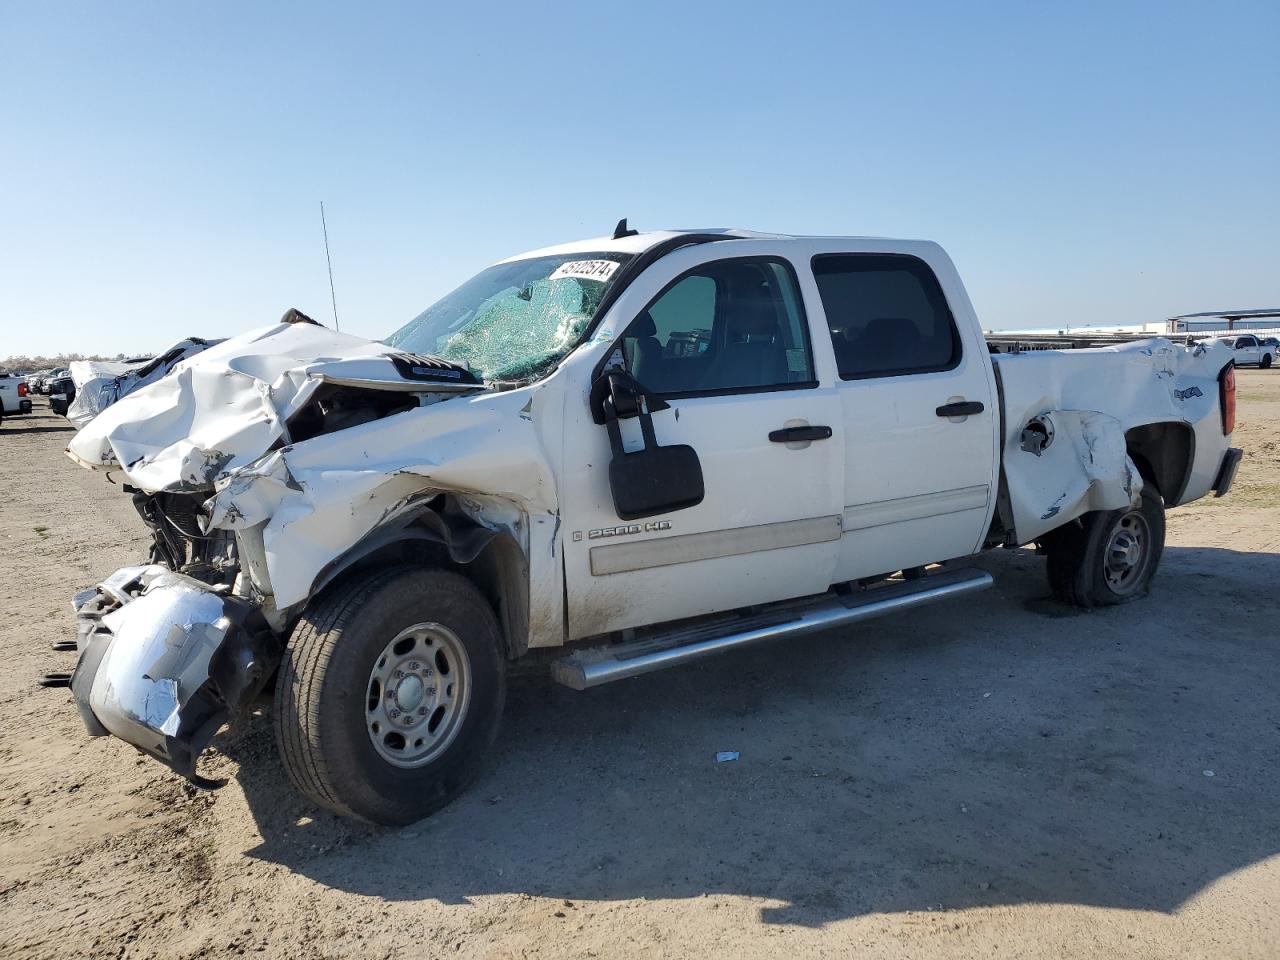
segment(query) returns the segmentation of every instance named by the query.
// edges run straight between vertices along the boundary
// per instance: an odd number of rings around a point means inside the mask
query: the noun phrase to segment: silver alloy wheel
[[[1131,510],[1120,517],[1111,530],[1104,554],[1104,573],[1108,586],[1115,595],[1124,596],[1133,592],[1142,585],[1144,572],[1149,562],[1152,539],[1147,520],[1140,510]]]
[[[471,688],[471,666],[465,647],[454,632],[439,623],[423,622],[404,629],[389,642],[375,662],[367,686],[366,727],[375,749],[384,760],[398,767],[413,768],[432,762],[450,745],[460,729],[468,707]]]

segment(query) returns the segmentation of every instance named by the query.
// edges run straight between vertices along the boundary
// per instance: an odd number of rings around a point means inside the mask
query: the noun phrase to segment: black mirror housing
[[[616,515],[623,520],[636,520],[684,509],[699,504],[704,496],[704,484],[700,461],[695,450],[686,444],[662,446],[657,442],[651,415],[652,411],[642,386],[623,370],[610,370],[592,385],[593,412],[598,397],[600,414],[608,432],[613,455],[609,468],[610,487]],[[628,453],[623,446],[619,420],[626,418],[639,418],[645,447]],[[669,405],[662,403],[658,409],[666,409]]]
[[[615,511],[620,519],[630,521],[672,512],[697,505],[704,497],[703,475],[696,451],[689,445],[654,446],[654,447],[614,456],[609,465],[609,478]]]

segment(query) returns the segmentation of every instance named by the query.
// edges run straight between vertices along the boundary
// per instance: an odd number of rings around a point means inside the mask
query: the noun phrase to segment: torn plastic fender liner
[[[222,725],[246,709],[268,679],[280,655],[279,642],[264,628],[252,604],[220,594],[204,583],[157,566],[147,566],[109,593],[99,591],[98,600],[79,598],[81,656],[72,680],[72,692],[91,735],[113,734],[163,762],[201,787],[218,786],[195,773],[196,760]]]
[[[353,547],[324,566],[317,575],[309,591],[310,595],[317,594],[344,572],[371,555],[393,544],[421,541],[443,545],[453,562],[463,565],[471,563],[500,532],[481,525],[461,513],[443,516],[420,498],[406,502]]]

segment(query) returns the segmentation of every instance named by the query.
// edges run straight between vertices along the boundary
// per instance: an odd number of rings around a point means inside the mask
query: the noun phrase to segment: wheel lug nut
[[[403,679],[405,676],[405,671],[398,669],[394,673],[394,677],[397,679]]]
[[[408,665],[408,669],[411,671],[417,671],[420,667],[419,662],[415,661],[411,661]]]
[[[419,716],[426,716],[427,712],[427,707],[420,707],[417,712]]]
[[[400,716],[400,710],[393,708],[388,711],[389,718],[395,719]]]

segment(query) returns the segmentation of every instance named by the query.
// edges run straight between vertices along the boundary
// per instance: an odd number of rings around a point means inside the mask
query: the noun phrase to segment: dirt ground
[[[74,654],[52,652],[50,642],[73,636],[68,596],[144,553],[146,538],[125,494],[61,456],[70,430],[38,400],[35,415],[0,425],[0,949],[5,957],[217,957],[248,952],[273,957],[914,957],[1276,957],[1280,950],[1280,371],[1242,371],[1239,444],[1247,453],[1234,493],[1171,512],[1166,558],[1149,599],[1088,614],[1047,601],[1041,560],[1023,549],[983,557],[998,582],[993,591],[851,629],[733,655],[581,694],[533,676],[514,682],[498,751],[479,781],[451,808],[407,830],[372,829],[311,810],[285,783],[265,717],[220,737],[204,772],[231,778],[220,792],[201,793],[115,739],[88,739],[66,691],[37,688],[37,676],[73,667]],[[716,750],[740,750],[738,762],[714,763]]]

